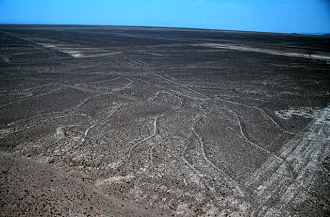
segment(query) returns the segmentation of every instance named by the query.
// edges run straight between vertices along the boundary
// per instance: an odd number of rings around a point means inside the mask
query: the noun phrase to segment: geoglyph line
[[[268,54],[272,55],[283,56],[292,57],[303,58],[321,60],[330,61],[330,56],[317,54],[308,54],[302,53],[288,52],[277,50],[272,49],[258,48],[250,47],[243,45],[228,44],[212,43],[203,43],[199,44],[191,44],[194,46],[199,46],[215,48],[222,49],[233,50],[247,52],[252,52]]]
[[[200,119],[196,119],[191,129],[193,133],[196,137],[198,141],[197,150],[202,154],[204,161],[221,174],[221,175],[225,180],[227,183],[231,185],[231,187],[234,187],[237,192],[242,197],[246,196],[245,195],[239,184],[232,178],[222,170],[211,162],[207,157],[205,151],[204,147],[204,143],[200,135],[196,132],[195,128],[195,124],[197,124],[203,117],[198,118]]]
[[[86,140],[87,137],[89,132],[90,132],[90,130],[101,124],[103,123],[101,122],[106,122],[108,119],[112,117],[112,115],[120,109],[122,105],[118,105],[120,106],[116,106],[104,120],[96,121],[96,123],[88,127],[85,131],[80,143],[80,145],[83,145]]]
[[[256,212],[256,216],[264,216],[274,211],[273,205],[272,203],[268,204],[268,201],[271,201],[273,197],[278,197],[278,205],[276,208],[279,212],[304,191],[309,192],[313,184],[313,181],[319,172],[328,173],[328,171],[323,169],[322,162],[325,157],[329,155],[330,149],[327,145],[330,137],[328,129],[330,124],[329,120],[330,116],[330,109],[327,107],[316,113],[315,118],[308,128],[305,133],[300,135],[301,139],[293,138],[289,146],[283,148],[281,154],[285,158],[285,162],[280,163],[272,161],[268,161],[257,171],[253,177],[257,177],[250,180],[246,185],[253,185],[258,184],[256,190],[260,204]],[[286,183],[287,176],[279,175],[286,170],[282,163],[286,162],[289,162],[294,172],[293,180],[291,179],[290,183]],[[265,177],[262,174],[268,173],[271,172],[270,176]],[[276,196],[279,191],[280,195]]]
[[[238,105],[250,108],[257,110],[267,119],[268,119],[277,127],[282,131],[288,134],[292,135],[296,135],[297,134],[289,131],[288,131],[281,126],[263,109],[259,107],[255,106],[253,106],[241,103],[229,100],[221,98],[217,98],[217,100],[225,102],[236,105]]]

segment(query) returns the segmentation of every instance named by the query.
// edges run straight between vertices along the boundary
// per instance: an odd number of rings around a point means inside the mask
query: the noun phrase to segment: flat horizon
[[[255,33],[266,33],[277,34],[300,35],[321,36],[326,36],[330,34],[330,32],[316,32],[312,33],[300,32],[274,32],[262,31],[246,30],[232,29],[210,28],[197,27],[181,26],[164,26],[142,25],[138,25],[108,24],[67,24],[59,23],[55,24],[55,23],[51,24],[43,23],[0,23],[0,26],[10,25],[15,26],[87,26],[93,26],[97,27],[100,26],[119,27],[123,27],[134,28],[138,27],[143,28],[156,28],[183,29],[193,30],[218,31],[238,32]]]

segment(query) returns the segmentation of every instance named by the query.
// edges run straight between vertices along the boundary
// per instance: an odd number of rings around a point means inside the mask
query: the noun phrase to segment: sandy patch
[[[291,107],[291,108],[284,110],[275,111],[275,114],[276,116],[286,120],[292,118],[292,116],[298,116],[308,118],[314,118],[315,108],[309,107]]]

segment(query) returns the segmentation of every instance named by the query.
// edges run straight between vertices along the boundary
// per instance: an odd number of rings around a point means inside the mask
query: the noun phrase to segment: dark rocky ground
[[[330,128],[330,39],[325,37],[262,33],[232,32],[205,30],[129,27],[57,26],[0,26],[0,216],[206,216],[285,216],[289,217],[330,216],[329,140]]]

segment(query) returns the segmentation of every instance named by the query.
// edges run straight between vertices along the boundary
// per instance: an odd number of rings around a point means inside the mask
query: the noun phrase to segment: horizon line
[[[7,25],[11,25],[16,26],[20,25],[25,26],[23,25],[40,26],[106,26],[119,27],[146,28],[162,28],[187,29],[192,30],[215,31],[232,32],[253,33],[275,34],[295,35],[310,36],[326,36],[330,34],[330,32],[309,33],[299,32],[279,32],[257,31],[249,30],[227,29],[223,29],[211,28],[199,27],[177,26],[164,26],[144,25],[146,26],[140,25],[136,25],[114,24],[77,24],[61,23],[53,24],[55,23],[50,24],[42,23],[1,23],[0,21],[0,26]]]

